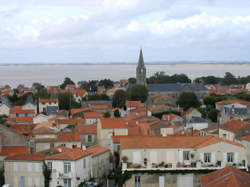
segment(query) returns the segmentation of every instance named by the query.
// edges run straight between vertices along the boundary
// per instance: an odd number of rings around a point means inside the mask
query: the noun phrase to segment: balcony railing
[[[156,170],[160,171],[177,170],[215,170],[220,169],[225,167],[228,163],[222,162],[219,164],[205,163],[207,164],[202,163],[198,161],[199,162],[189,162],[180,163],[164,164],[163,162],[159,164],[152,164],[148,163],[145,165],[144,163],[143,165],[139,164],[122,163],[122,170],[125,171],[135,171]],[[247,165],[239,164],[235,164],[235,167],[239,169],[247,169]]]

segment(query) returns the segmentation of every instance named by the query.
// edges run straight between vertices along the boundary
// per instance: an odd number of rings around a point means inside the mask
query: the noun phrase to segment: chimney
[[[83,145],[82,148],[82,150],[86,150],[86,146]]]

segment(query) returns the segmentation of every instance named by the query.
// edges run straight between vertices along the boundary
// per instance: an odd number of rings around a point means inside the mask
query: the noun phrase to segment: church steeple
[[[146,85],[146,68],[144,64],[143,53],[142,54],[142,49],[140,49],[140,53],[138,63],[136,70],[136,84],[139,84]]]
[[[143,56],[142,49],[141,47],[140,52],[138,64],[138,67],[144,67],[144,61]]]

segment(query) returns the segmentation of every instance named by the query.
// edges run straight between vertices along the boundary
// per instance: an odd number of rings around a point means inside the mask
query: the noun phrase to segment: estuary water
[[[136,64],[125,64],[121,65],[115,64],[104,64],[82,65],[73,65],[69,64],[65,65],[61,64],[57,64],[55,65],[0,65],[0,85],[8,84],[13,87],[15,87],[19,84],[24,84],[27,86],[31,86],[33,82],[39,82],[45,85],[56,85],[61,84],[65,77],[70,77],[73,81],[77,82],[81,80],[98,80],[102,79],[107,78],[114,80],[126,79],[130,77],[135,77]],[[197,77],[210,75],[219,76],[224,76],[225,72],[230,72],[237,76],[243,76],[250,75],[250,64],[177,64],[155,65],[149,64],[151,65],[146,65],[147,71],[147,77],[151,76],[156,72],[163,71],[170,75],[183,73],[187,75],[192,79],[194,79]]]

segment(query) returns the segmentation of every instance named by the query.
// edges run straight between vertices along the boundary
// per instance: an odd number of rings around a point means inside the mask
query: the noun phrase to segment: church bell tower
[[[136,84],[139,84],[147,86],[146,85],[146,68],[144,64],[143,53],[142,54],[142,49],[140,49],[140,53],[138,63],[136,70]]]

